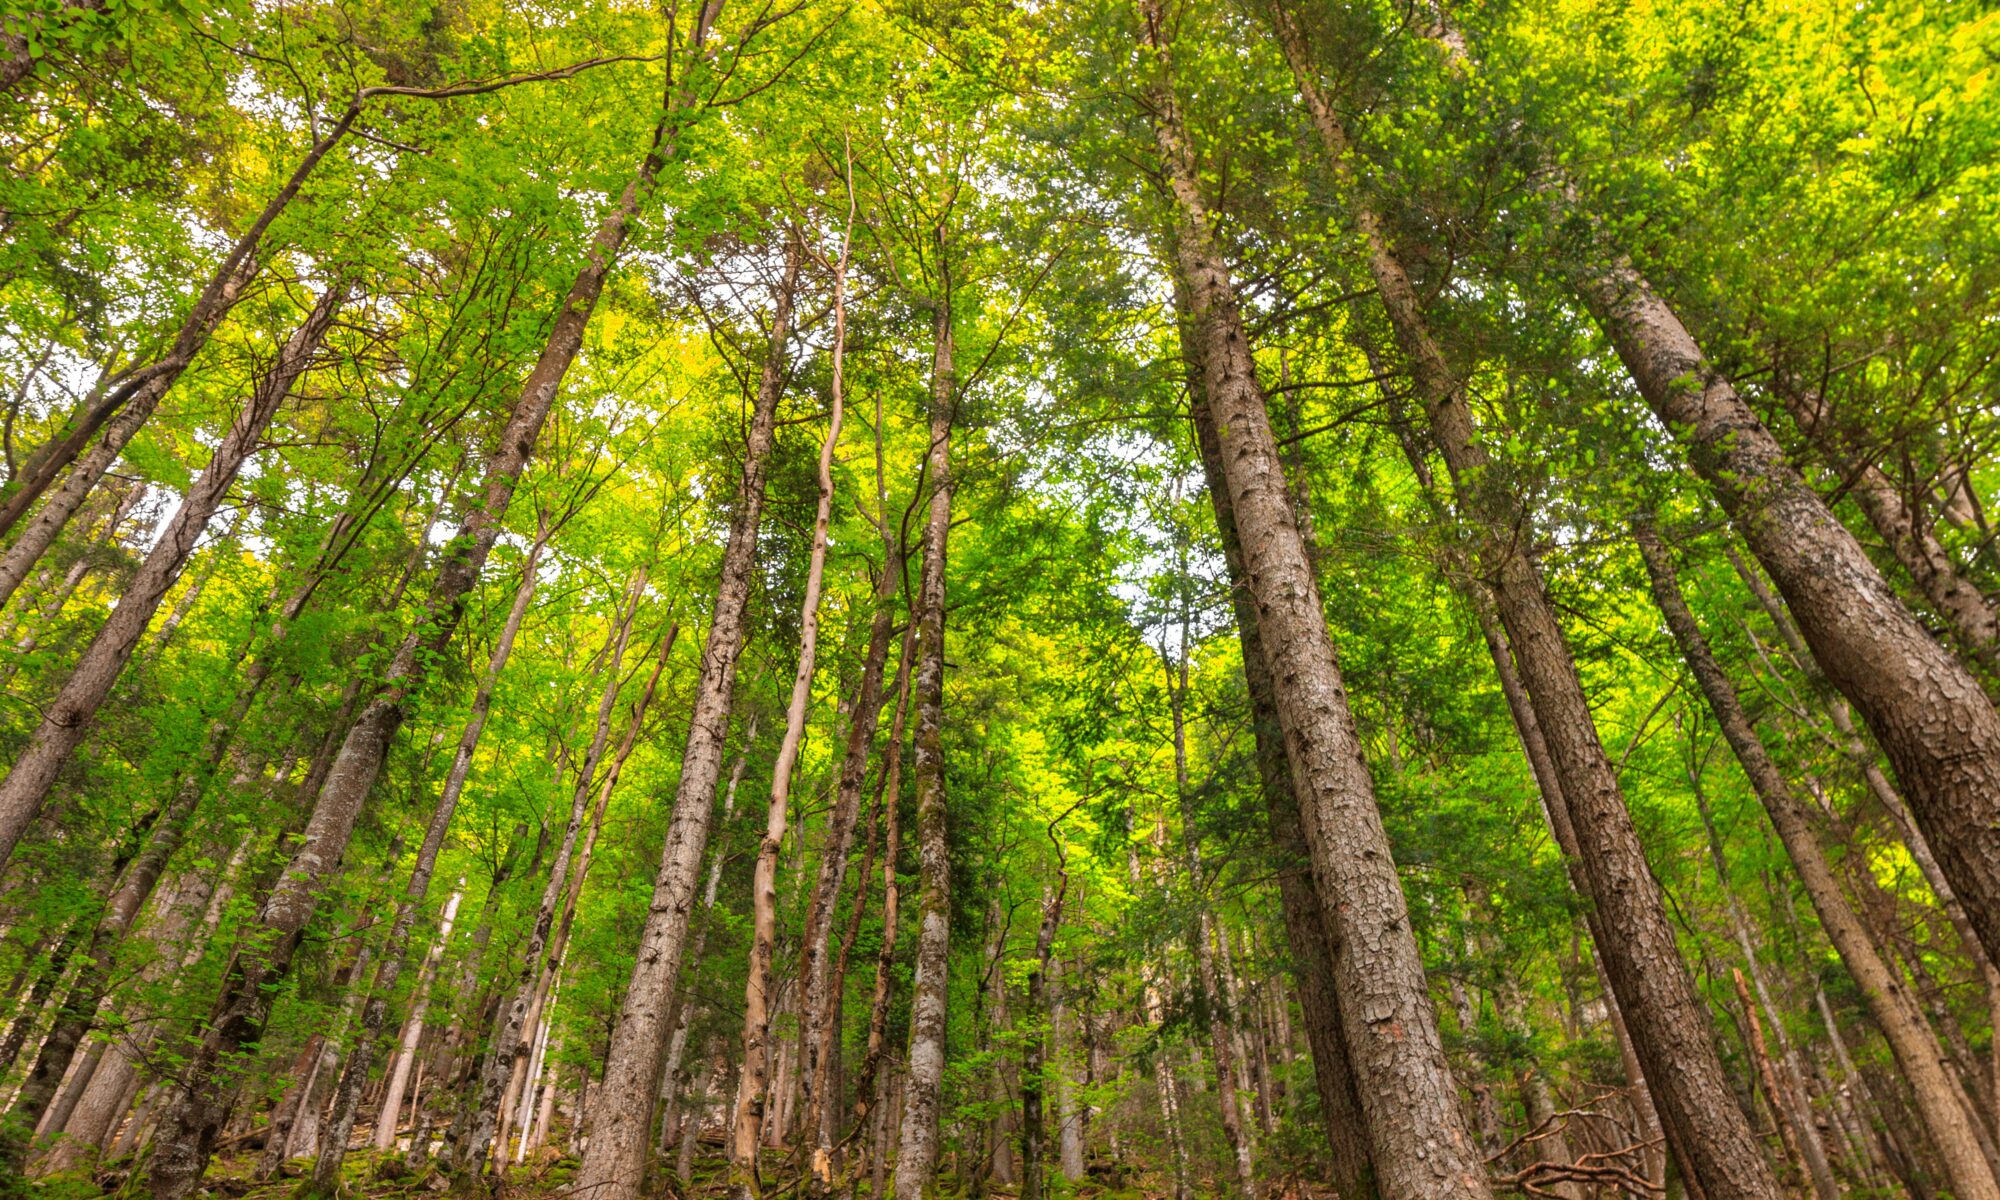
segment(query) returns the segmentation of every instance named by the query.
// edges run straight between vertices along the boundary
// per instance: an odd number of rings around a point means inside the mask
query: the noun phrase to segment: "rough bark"
[[[632,1098],[600,1115],[584,1152],[573,1187],[600,1200],[632,1200],[643,1179],[660,1064],[712,815],[738,659],[742,648],[777,403],[784,388],[787,345],[800,264],[800,251],[794,242],[787,247],[785,274],[777,292],[771,335],[749,425],[744,462],[718,583],[717,595],[691,708],[689,732],[665,844],[633,970],[607,1053],[603,1086],[610,1095]]]
[[[1268,661],[1274,664],[1274,691],[1305,834],[1333,941],[1334,982],[1380,1191],[1391,1198],[1489,1197],[1477,1150],[1464,1125],[1430,1003],[1423,967],[1324,616],[1317,582],[1294,514],[1230,275],[1210,236],[1210,219],[1170,81],[1148,97],[1153,123],[1177,210],[1174,242],[1180,273],[1188,290],[1230,498]],[[1158,0],[1141,0],[1146,47],[1164,60],[1168,52]]]
[[[331,284],[302,324],[287,340],[270,370],[261,378],[181,505],[123,591],[109,617],[73,667],[58,694],[44,707],[40,723],[0,784],[0,864],[7,860],[76,747],[82,742],[160,606],[186,566],[210,520],[247,459],[259,448],[264,430],[316,352],[350,288],[344,280]],[[0,579],[0,604],[10,590]]]
[[[1332,1181],[1349,1200],[1366,1200],[1376,1194],[1352,1067],[1348,1059],[1331,971],[1332,953],[1322,903],[1312,873],[1278,716],[1272,680],[1247,579],[1221,457],[1220,441],[1198,375],[1194,380],[1193,422],[1231,583],[1231,597],[1243,659],[1260,784],[1268,820],[1283,919],[1329,1145]]]
[[[1854,537],[1788,461],[1776,440],[1726,375],[1710,361],[1677,313],[1623,253],[1592,243],[1571,265],[1575,283],[1656,415],[1686,447],[1689,459],[1777,585],[1825,677],[1857,707],[1893,766],[1913,815],[1965,908],[1989,958],[2000,958],[2000,714],[1965,664],[1930,635],[1897,596]]]
[[[1967,1198],[2000,1196],[2000,1188],[1980,1144],[1967,1103],[1935,1037],[1915,1007],[1902,977],[1890,968],[1832,873],[1803,807],[1758,738],[1736,692],[1685,601],[1671,557],[1656,531],[1644,523],[1635,530],[1657,603],[1688,667],[1773,825],[1829,941],[1833,944],[1910,1086],[1918,1116],[1939,1155],[1955,1193]]]
[[[948,855],[946,782],[942,740],[947,541],[951,520],[950,438],[957,397],[950,287],[948,281],[933,298],[934,350],[931,384],[930,444],[923,473],[932,490],[922,537],[922,561],[918,602],[921,611],[913,687],[915,722],[913,766],[919,854],[918,940],[916,945],[903,1117],[899,1133],[895,1190],[896,1200],[923,1200],[931,1189],[937,1162],[942,1079],[945,1064],[951,875]]]
[[[1461,510],[1469,522],[1486,585],[1490,587],[1575,828],[1585,891],[1598,917],[1599,951],[1647,1072],[1669,1142],[1686,1171],[1712,1199],[1776,1195],[1776,1185],[1747,1120],[1736,1106],[1706,1025],[1705,1011],[1682,961],[1663,891],[1654,877],[1597,732],[1575,664],[1528,547],[1533,525],[1479,444],[1465,387],[1432,336],[1420,299],[1377,214],[1357,185],[1347,129],[1320,87],[1295,16],[1282,4],[1274,6],[1277,35],[1333,169],[1350,194],[1350,212],[1365,244],[1369,268],[1401,349],[1413,368],[1433,439],[1444,457]]]

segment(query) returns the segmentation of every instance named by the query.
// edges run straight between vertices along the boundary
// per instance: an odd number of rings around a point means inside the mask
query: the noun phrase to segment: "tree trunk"
[[[929,449],[923,471],[932,488],[923,535],[916,666],[913,681],[915,721],[913,775],[916,795],[919,856],[918,938],[915,955],[905,1090],[895,1178],[895,1200],[924,1200],[931,1190],[937,1162],[942,1080],[945,1066],[951,874],[948,854],[946,785],[942,739],[947,540],[951,522],[950,437],[957,399],[951,289],[948,278],[933,297],[934,332]],[[941,226],[937,232],[940,253],[945,240]]]
[[[318,349],[350,287],[341,280],[330,286],[298,329],[287,340],[269,372],[259,382],[205,468],[127,586],[106,621],[72,669],[58,694],[43,708],[40,723],[0,784],[0,864],[5,862],[77,746],[83,740],[162,602],[186,565],[210,519],[245,462],[257,450],[266,427]],[[11,590],[0,580],[0,604]]]
[[[1961,1089],[1946,1067],[1937,1040],[1916,1010],[1901,976],[1890,968],[1834,878],[1802,807],[1757,737],[1735,691],[1684,600],[1668,550],[1653,529],[1642,523],[1635,533],[1651,579],[1654,597],[1709,707],[1770,818],[1826,934],[1856,985],[1911,1087],[1918,1113],[1956,1192],[1964,1197],[2000,1197],[2000,1185],[1987,1161]]]
[[[1662,890],[1653,875],[1599,737],[1569,649],[1525,542],[1531,522],[1479,446],[1465,387],[1433,338],[1414,287],[1389,243],[1379,215],[1365,202],[1351,198],[1350,208],[1366,245],[1370,270],[1402,350],[1413,367],[1432,433],[1449,470],[1461,508],[1470,518],[1483,573],[1491,588],[1575,828],[1584,884],[1604,934],[1597,949],[1624,1011],[1672,1146],[1686,1171],[1712,1199],[1776,1195],[1776,1186],[1747,1121],[1731,1101],[1728,1082],[1706,1026],[1705,1011],[1681,958]],[[1352,198],[1360,197],[1346,129],[1319,85],[1298,23],[1286,6],[1276,5],[1278,38],[1336,174]]]
[[[1247,579],[1213,417],[1202,391],[1199,364],[1191,339],[1183,343],[1195,369],[1193,419],[1211,501],[1223,545],[1251,709],[1256,758],[1268,822],[1283,917],[1331,1155],[1331,1178],[1344,1197],[1363,1200],[1375,1195],[1367,1141],[1332,980],[1332,956],[1323,905],[1314,880],[1278,716],[1272,680]]]
[[[570,910],[567,901],[578,874],[572,864],[589,810],[596,765],[609,735],[610,721],[620,686],[622,661],[643,592],[644,571],[635,571],[618,603],[617,616],[602,655],[607,664],[590,746],[579,768],[565,827],[523,956],[520,976],[502,1011],[492,1054],[481,1077],[478,1102],[481,1108],[472,1143],[473,1161],[487,1160],[496,1171],[504,1167],[509,1133],[525,1078],[542,1009],[563,951],[556,925]]]
[[[770,1036],[771,1014],[769,1005],[777,929],[777,861],[787,829],[792,777],[805,732],[818,648],[820,602],[834,494],[833,464],[844,416],[841,365],[844,336],[844,273],[836,276],[836,324],[831,409],[818,460],[817,504],[800,618],[800,648],[787,710],[786,725],[776,757],[763,837],[754,869],[752,889],[753,927],[746,978],[743,1035],[743,1068],[739,1080],[732,1139],[733,1193],[741,1198],[762,1194],[757,1164],[764,1123],[765,1058]],[[838,846],[830,843],[822,852],[828,860],[846,855],[845,831]],[[801,1034],[809,1043],[817,1039],[817,1030],[802,1019]],[[845,822],[851,833],[852,806]],[[830,917],[833,902],[824,905]]]
[[[1061,817],[1049,825],[1049,834],[1057,859],[1056,881],[1045,900],[1035,948],[1035,961],[1027,981],[1028,1020],[1032,1027],[1023,1042],[1021,1080],[1021,1141],[1020,1200],[1043,1200],[1043,1162],[1045,1155],[1044,1097],[1048,1034],[1046,1026],[1054,1011],[1049,998],[1054,942],[1061,920],[1069,881],[1065,846],[1057,832]]]
[[[204,1041],[186,1073],[187,1086],[164,1126],[150,1165],[150,1184],[155,1200],[181,1200],[198,1186],[232,1102],[226,1063],[238,1048],[260,1037],[274,985],[286,975],[327,876],[340,859],[405,712],[404,704],[448,645],[500,529],[517,484],[530,459],[566,371],[580,349],[584,330],[627,234],[651,190],[668,148],[658,137],[638,173],[600,223],[542,350],[486,463],[480,502],[465,515],[446,552],[420,625],[408,632],[389,665],[381,689],[349,730],[323,788],[318,792],[303,842],[257,918],[264,944],[239,954],[228,972]]]
[[[777,404],[783,389],[791,318],[800,267],[800,250],[795,240],[787,245],[785,273],[776,297],[771,336],[748,431],[744,467],[723,559],[714,610],[691,709],[689,734],[655,888],[630,981],[608,1049],[603,1086],[622,1100],[598,1121],[581,1160],[574,1188],[599,1200],[633,1200],[642,1184],[659,1068],[717,788],[738,658],[741,652]]]
[[[1152,92],[1154,126],[1178,210],[1175,233],[1179,269],[1189,293],[1226,480],[1268,661],[1284,665],[1272,672],[1278,712],[1333,948],[1333,976],[1379,1189],[1397,1200],[1488,1197],[1482,1163],[1463,1123],[1430,1004],[1422,963],[1325,621],[1316,580],[1294,514],[1229,274],[1210,237],[1208,213],[1170,82]],[[1167,50],[1159,0],[1141,0],[1146,42],[1164,60]]]
[[[1918,826],[1934,850],[1990,958],[2000,957],[2000,714],[1975,678],[1950,650],[1936,642],[1901,602],[1858,542],[1786,459],[1779,444],[1734,386],[1708,359],[1678,315],[1624,255],[1600,245],[1571,265],[1575,283],[1656,415],[1687,446],[1689,457],[1783,595],[1824,675],[1858,708],[1896,771]]]
[[[379,1151],[388,1151],[394,1146],[403,1104],[423,1034],[430,989],[449,940],[462,894],[460,890],[453,892],[441,915],[437,935],[420,971],[413,993],[410,1013],[405,1023],[395,1056],[390,1066],[373,1133],[373,1145]]]

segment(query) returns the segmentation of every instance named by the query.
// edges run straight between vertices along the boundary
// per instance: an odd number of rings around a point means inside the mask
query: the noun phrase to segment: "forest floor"
[[[436,1172],[415,1172],[403,1167],[402,1156],[384,1157],[357,1151],[349,1155],[342,1178],[348,1200],[454,1200],[452,1180]],[[306,1159],[287,1164],[279,1178],[261,1181],[254,1178],[260,1155],[250,1153],[216,1158],[198,1195],[213,1200],[296,1200],[311,1166]],[[93,1176],[73,1175],[45,1180],[35,1194],[48,1200],[93,1200],[100,1197],[142,1197],[143,1185],[126,1171],[114,1167],[99,1171]],[[555,1157],[541,1163],[512,1167],[501,1195],[513,1200],[551,1200],[562,1195],[577,1165],[573,1157]],[[1056,1175],[1049,1184],[1050,1200],[1168,1200],[1172,1188],[1159,1188],[1146,1178],[1131,1178],[1115,1183],[1092,1178],[1071,1185]],[[670,1181],[656,1194],[663,1200],[712,1200],[728,1192],[721,1163],[710,1160],[702,1162],[686,1187]],[[1268,1193],[1272,1200],[1329,1200],[1335,1193],[1317,1186],[1288,1181],[1273,1183]],[[970,1192],[946,1173],[938,1178],[939,1197],[969,1196]],[[1016,1195],[1013,1189],[988,1186],[983,1195],[998,1200]],[[856,1196],[867,1194],[865,1181]]]
[[[402,1157],[383,1158],[357,1151],[348,1157],[343,1182],[348,1200],[420,1200],[455,1197],[450,1179],[435,1172],[416,1173],[402,1168]],[[262,1182],[255,1178],[259,1155],[245,1154],[217,1158],[199,1195],[212,1200],[296,1200],[311,1165],[304,1159],[287,1165],[280,1177]],[[108,1169],[90,1177],[78,1175],[46,1180],[35,1194],[48,1200],[93,1200],[100,1197],[136,1197],[144,1194],[141,1183],[122,1170]],[[511,1200],[552,1200],[563,1195],[576,1166],[575,1158],[557,1157],[542,1163],[511,1168],[502,1195]],[[1071,1185],[1056,1175],[1049,1184],[1050,1200],[1168,1200],[1172,1189],[1153,1186],[1157,1181],[1137,1177],[1114,1183],[1091,1178]],[[712,1200],[727,1193],[721,1163],[704,1162],[686,1187],[670,1181],[657,1194],[661,1200]],[[1270,1182],[1269,1200],[1332,1200],[1335,1193],[1321,1186],[1292,1180]],[[948,1174],[939,1176],[937,1194],[941,1197],[968,1196],[969,1192]],[[983,1195],[996,1200],[1016,1195],[1013,1188],[988,1187]],[[865,1182],[855,1196],[867,1195]]]

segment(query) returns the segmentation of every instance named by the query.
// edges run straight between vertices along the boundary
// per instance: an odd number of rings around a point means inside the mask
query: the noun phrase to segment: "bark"
[[[1330,1151],[1330,1177],[1344,1198],[1364,1200],[1375,1195],[1369,1151],[1333,986],[1330,938],[1302,829],[1272,683],[1246,574],[1214,421],[1197,379],[1190,383],[1195,392],[1193,419],[1212,506],[1222,540],[1250,702],[1256,759],[1270,833],[1283,918]]]
[[[43,708],[40,723],[0,784],[0,864],[6,861],[75,749],[82,742],[162,602],[180,576],[209,521],[248,458],[258,449],[264,430],[316,352],[350,288],[344,280],[332,284],[282,348],[270,371],[260,380],[186,498],[124,590],[105,623],[77,661],[56,696]],[[10,589],[0,579],[0,604]]]
[[[800,614],[800,648],[786,714],[786,724],[776,757],[764,833],[752,876],[753,926],[746,978],[743,1035],[743,1069],[739,1078],[731,1152],[734,1193],[740,1196],[762,1195],[758,1169],[759,1146],[764,1133],[765,1060],[770,1037],[770,997],[777,930],[777,861],[787,829],[792,778],[804,736],[817,658],[821,595],[834,495],[833,465],[844,415],[841,364],[845,332],[844,273],[836,275],[836,327],[830,416],[818,458],[817,505]],[[822,851],[827,860],[844,856],[853,819],[851,805],[839,846],[830,844]],[[816,1040],[817,1028],[802,1020],[802,1031],[807,1041]]]
[[[1836,950],[1911,1087],[1918,1116],[1939,1155],[1955,1192],[1967,1198],[2000,1196],[2000,1185],[1987,1161],[1966,1100],[1935,1037],[1919,1013],[1900,974],[1891,969],[1835,878],[1800,802],[1757,737],[1738,696],[1687,605],[1668,551],[1653,528],[1641,523],[1635,532],[1652,584],[1654,597],[1691,673],[1769,817],[1828,938]]]
[[[1979,588],[1966,577],[1920,512],[1906,503],[1901,492],[1861,446],[1833,417],[1823,399],[1801,387],[1781,370],[1773,389],[1805,436],[1820,449],[1879,537],[1966,654],[1991,670],[2000,647],[2000,615]]]
[[[669,113],[663,114],[651,149],[635,177],[601,221],[542,350],[486,463],[479,502],[466,514],[449,545],[420,623],[406,635],[387,668],[380,690],[357,718],[316,798],[302,844],[257,917],[263,944],[239,954],[228,972],[205,1039],[185,1075],[186,1087],[165,1123],[150,1165],[150,1186],[156,1200],[181,1200],[197,1187],[230,1109],[233,1090],[224,1065],[238,1048],[256,1040],[267,1017],[270,993],[286,973],[330,871],[339,861],[405,712],[405,703],[447,648],[504,518],[606,280],[666,158]]]
[[[1321,605],[1318,585],[1294,514],[1229,273],[1211,238],[1207,206],[1198,189],[1195,165],[1169,81],[1149,96],[1155,130],[1177,211],[1174,239],[1179,271],[1188,290],[1226,479],[1268,661],[1284,665],[1273,672],[1274,692],[1304,829],[1332,938],[1334,979],[1379,1190],[1398,1199],[1490,1196],[1477,1151],[1463,1123],[1428,995],[1423,967]],[[1142,0],[1144,35],[1150,50],[1166,59],[1163,18],[1158,0]]]
[[[899,1132],[895,1200],[923,1200],[931,1189],[937,1165],[941,1090],[945,1061],[951,875],[948,855],[946,782],[942,740],[947,541],[951,520],[950,436],[957,400],[950,284],[947,279],[934,298],[934,352],[931,383],[930,444],[923,472],[932,489],[922,537],[923,550],[918,601],[921,610],[913,688],[915,723],[913,768],[919,853],[918,939],[915,954],[903,1115]],[[937,238],[942,251],[944,239],[941,227]]]
[[[632,1200],[642,1183],[660,1064],[704,851],[708,840],[738,660],[746,632],[746,616],[778,400],[784,389],[787,347],[801,256],[795,241],[787,246],[785,272],[777,293],[770,338],[748,430],[744,464],[718,582],[717,595],[691,709],[688,739],[659,870],[632,974],[608,1048],[603,1086],[611,1096],[630,1097],[599,1118],[582,1158],[574,1187],[600,1200]]]
[[[1529,551],[1532,523],[1479,445],[1465,386],[1433,338],[1417,292],[1390,244],[1380,216],[1360,194],[1346,128],[1318,84],[1298,21],[1285,5],[1276,5],[1277,35],[1335,173],[1347,187],[1353,219],[1365,243],[1370,270],[1401,349],[1413,368],[1434,441],[1445,459],[1461,511],[1467,516],[1486,583],[1491,589],[1576,831],[1584,891],[1598,915],[1598,949],[1647,1072],[1669,1141],[1683,1167],[1711,1199],[1776,1195],[1776,1185],[1747,1120],[1731,1100],[1729,1084],[1707,1029],[1704,1008],[1684,967],[1662,890],[1652,873],[1596,728],[1570,651]]]
[[[1710,361],[1676,312],[1626,256],[1607,247],[1592,246],[1571,266],[1574,281],[1654,412],[1685,446],[1691,461],[1778,587],[1825,677],[1857,707],[1893,766],[1911,810],[1990,958],[2000,957],[2000,714],[1964,663],[1930,636],[1871,562],[1860,544],[1791,465],[1774,437],[1728,378]]]

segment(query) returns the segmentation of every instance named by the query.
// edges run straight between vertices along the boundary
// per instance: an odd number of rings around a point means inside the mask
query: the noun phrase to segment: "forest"
[[[1672,1200],[2000,1199],[2000,516],[2000,67],[2000,6],[1963,0],[0,0],[0,1200],[830,1199]]]

